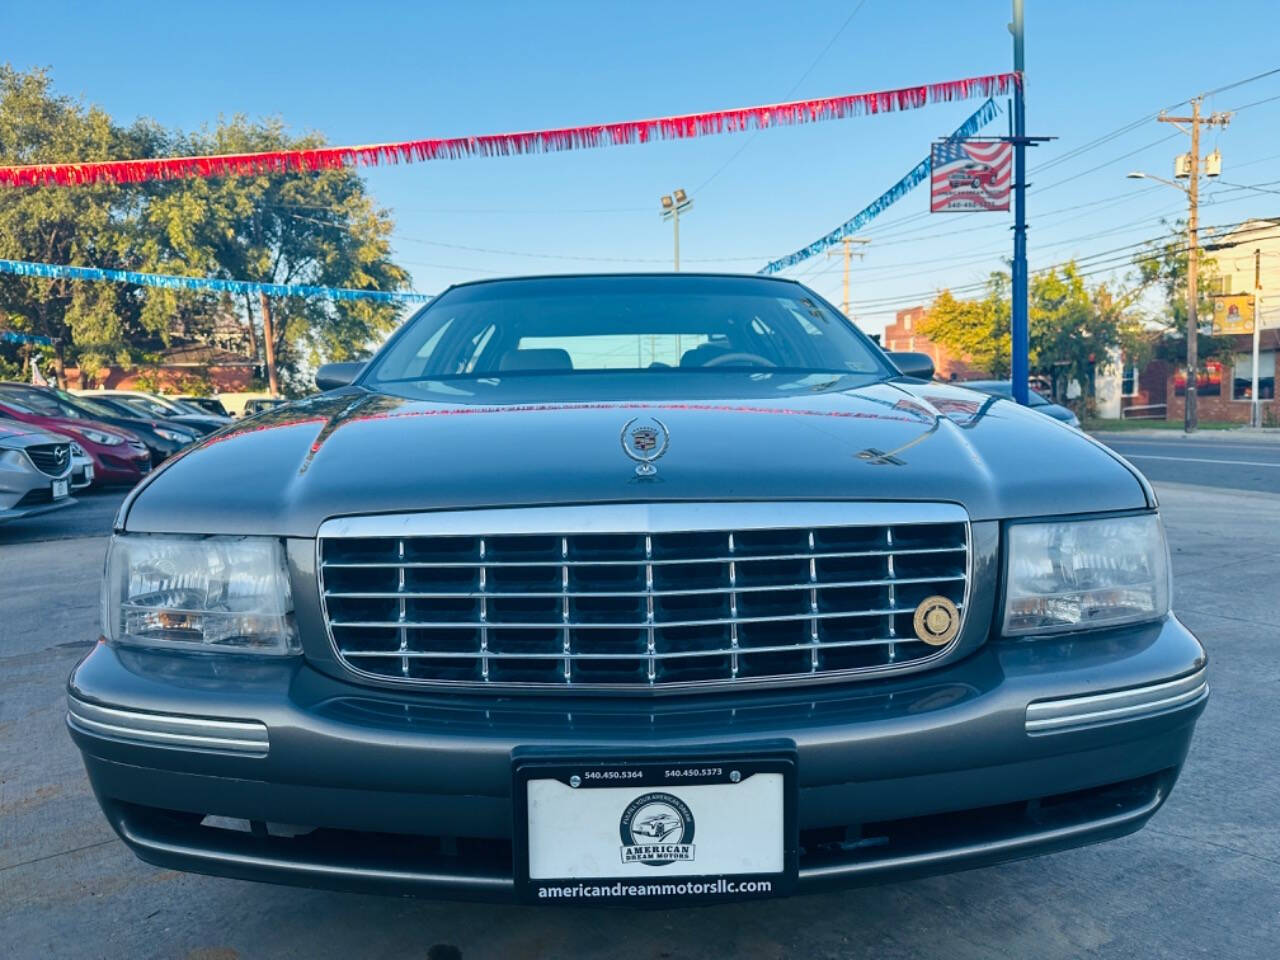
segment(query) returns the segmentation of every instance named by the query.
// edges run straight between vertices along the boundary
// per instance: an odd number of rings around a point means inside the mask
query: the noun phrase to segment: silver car
[[[72,467],[72,473],[70,486],[73,491],[85,489],[92,484],[95,475],[93,460],[79,443],[74,440],[70,441]]]
[[[12,422],[0,423],[0,522],[32,515],[63,507],[75,502],[70,496],[74,467],[71,441],[64,437]]]

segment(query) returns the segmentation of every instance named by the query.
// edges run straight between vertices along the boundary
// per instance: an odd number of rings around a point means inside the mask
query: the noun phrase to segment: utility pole
[[[279,386],[277,374],[275,352],[275,329],[268,296],[264,291],[260,291],[260,301],[263,317],[263,337],[269,389],[270,394],[274,397],[279,395]]]
[[[1157,118],[1158,122],[1170,123],[1182,129],[1181,124],[1188,124],[1191,143],[1191,150],[1187,156],[1188,184],[1186,190],[1189,200],[1187,288],[1187,366],[1184,411],[1184,429],[1186,433],[1193,433],[1198,427],[1197,395],[1198,371],[1198,268],[1199,264],[1198,233],[1198,185],[1200,166],[1200,127],[1204,125],[1225,127],[1231,118],[1229,113],[1214,113],[1207,117],[1202,117],[1200,111],[1202,96],[1191,99],[1192,112],[1190,117],[1171,117],[1162,112]]]
[[[1262,301],[1261,266],[1261,248],[1254,248],[1255,268],[1252,349],[1251,414],[1250,422],[1252,427],[1258,428],[1262,426],[1259,396],[1259,356]]]
[[[851,310],[850,287],[850,271],[852,257],[856,255],[861,259],[864,255],[862,252],[854,253],[852,247],[855,243],[864,245],[871,242],[869,239],[857,238],[847,235],[842,238],[843,251],[827,250],[827,256],[843,255],[843,294],[842,311],[846,317],[852,319]]]
[[[1023,0],[1012,0],[1012,22],[1008,25],[1013,37],[1013,65],[1017,79],[1014,91],[1013,111],[1014,175],[1014,248],[1011,269],[1011,388],[1013,399],[1024,407],[1029,401],[1029,357],[1028,276],[1026,233],[1026,141],[1024,96],[1025,78]]]
[[[693,202],[684,189],[676,189],[672,195],[664,195],[661,199],[661,213],[663,220],[672,220],[674,231],[674,269],[676,273],[680,271],[679,218],[681,213],[691,209]]]

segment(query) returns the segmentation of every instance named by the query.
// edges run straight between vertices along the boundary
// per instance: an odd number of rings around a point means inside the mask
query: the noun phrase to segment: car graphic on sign
[[[673,814],[656,814],[632,825],[632,831],[634,835],[649,837],[658,840],[663,840],[682,827],[682,823],[678,817]]]
[[[989,187],[994,186],[996,178],[996,170],[991,166],[976,164],[964,168],[951,174],[948,179],[949,185],[953,188],[971,187],[977,189],[984,186]]]

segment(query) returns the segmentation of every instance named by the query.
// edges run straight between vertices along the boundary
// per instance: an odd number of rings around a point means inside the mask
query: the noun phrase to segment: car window
[[[146,398],[127,396],[120,397],[119,401],[132,410],[145,416],[154,417],[167,417],[170,412],[165,407]]]
[[[81,396],[68,395],[65,391],[57,390],[56,395],[62,402],[63,407],[71,407],[79,412],[98,417],[118,417],[119,413],[111,408]]]
[[[46,416],[70,419],[87,419],[84,413],[69,405],[61,402],[54,396],[33,390],[5,390],[4,395],[5,401],[11,401],[15,407],[29,413]]]
[[[455,287],[417,315],[370,366],[368,378],[375,382],[611,372],[663,372],[679,374],[782,370],[789,372],[890,375],[876,348],[842,316],[800,286],[742,278],[598,277],[541,279]]]

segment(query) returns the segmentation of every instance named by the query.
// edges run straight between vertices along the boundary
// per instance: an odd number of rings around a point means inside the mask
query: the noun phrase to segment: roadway
[[[1236,439],[1237,435],[1219,437],[1211,432],[1200,432],[1189,438],[1174,432],[1168,438],[1146,434],[1134,437],[1119,433],[1099,433],[1097,438],[1130,461],[1152,481],[1193,485],[1228,490],[1280,493],[1280,440],[1265,434],[1253,439]]]

